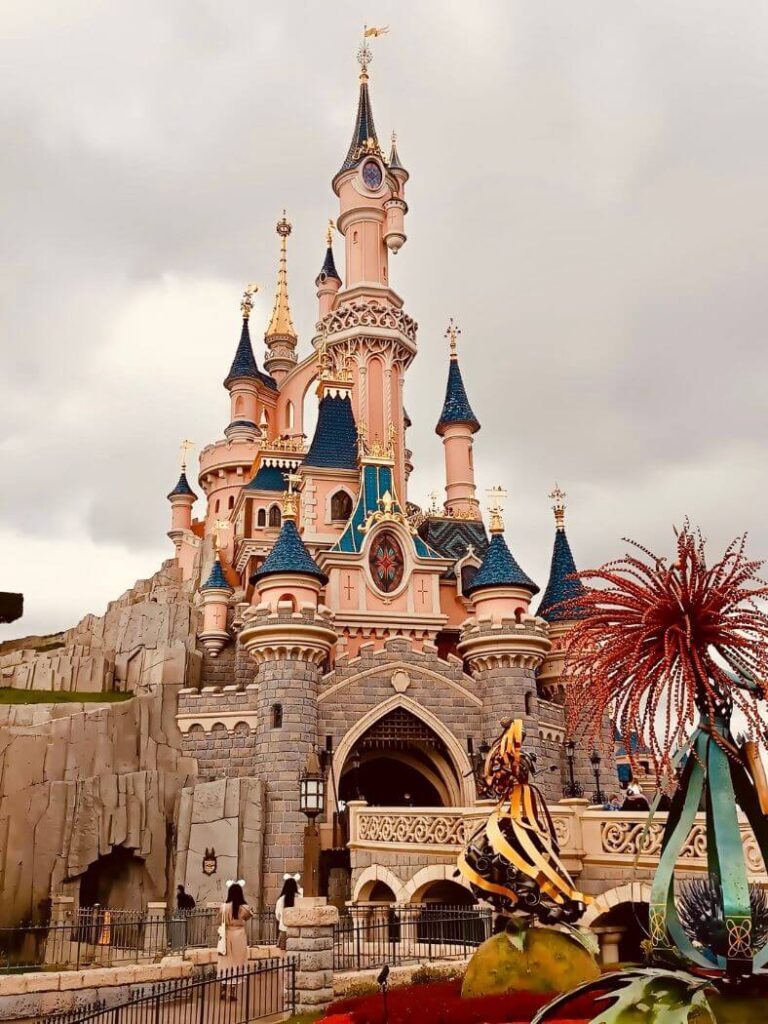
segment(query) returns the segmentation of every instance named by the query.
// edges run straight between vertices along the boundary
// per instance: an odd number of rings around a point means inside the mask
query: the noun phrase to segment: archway
[[[427,883],[421,892],[419,901],[432,905],[457,907],[472,906],[476,905],[477,901],[470,889],[456,881],[445,879]]]
[[[625,902],[612,907],[608,912],[601,915],[590,926],[597,934],[600,940],[603,966],[608,966],[616,963],[643,962],[643,952],[640,944],[649,937],[649,905],[644,902]]]
[[[339,795],[342,800],[365,799],[370,806],[415,807],[437,807],[461,804],[461,785],[445,743],[427,724],[404,707],[396,707],[373,723],[354,743],[342,767],[339,782]]]
[[[144,861],[136,856],[133,850],[120,846],[116,846],[107,854],[101,856],[91,864],[80,878],[79,891],[79,903],[81,907],[91,907],[97,904],[103,907],[142,911],[148,899],[145,890],[146,873]]]

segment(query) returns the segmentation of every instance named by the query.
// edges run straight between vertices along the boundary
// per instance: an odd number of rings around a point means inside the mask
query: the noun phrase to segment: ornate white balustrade
[[[614,812],[588,808],[584,801],[570,801],[565,804],[549,807],[564,862],[575,875],[588,866],[610,865],[626,867],[630,875],[634,866],[653,869],[658,861],[667,813],[658,813],[647,828],[647,815],[641,812]],[[350,848],[354,850],[389,850],[438,855],[456,854],[487,816],[489,808],[486,804],[468,808],[433,808],[369,807],[362,803],[349,803],[350,823]],[[707,871],[706,833],[703,813],[693,826],[681,855],[682,867],[693,872]],[[768,878],[752,832],[744,822],[741,826],[742,841],[749,871],[759,881],[768,882]]]

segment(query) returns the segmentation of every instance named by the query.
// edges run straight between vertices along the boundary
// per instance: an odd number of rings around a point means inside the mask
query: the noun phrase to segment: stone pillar
[[[65,965],[73,962],[72,951],[72,927],[75,905],[74,897],[58,895],[52,897],[50,925],[46,938],[45,963],[51,965]]]
[[[597,928],[593,929],[598,936],[600,945],[601,963],[603,967],[612,967],[620,962],[619,944],[626,929],[622,927],[610,927],[606,926],[605,928]]]
[[[296,1011],[297,1015],[315,1013],[324,1009],[333,999],[333,961],[334,927],[338,924],[339,916],[337,908],[329,905],[324,897],[298,899],[294,907],[285,910],[284,919],[287,929],[286,953],[296,959]]]
[[[303,865],[303,838],[306,819],[299,809],[299,777],[305,766],[310,750],[317,747],[317,701],[319,681],[336,635],[330,626],[330,613],[304,608],[299,612],[279,610],[273,613],[264,605],[247,611],[240,640],[257,663],[255,707],[256,723],[254,740],[257,769],[266,787],[266,814],[262,906],[269,909],[277,901],[285,873],[301,872]]]
[[[526,731],[525,750],[541,754],[538,728],[539,718],[536,672],[550,647],[547,623],[532,615],[521,615],[520,620],[504,619],[497,623],[482,619],[469,621],[463,632],[458,648],[461,655],[467,659],[473,676],[479,681],[483,698],[482,719],[482,739],[492,742],[500,732],[502,720],[521,718]],[[561,796],[559,775],[552,780],[543,770],[537,781],[550,801]]]
[[[165,956],[168,945],[166,919],[167,906],[166,902],[148,902],[144,930],[144,956],[153,957],[160,953]]]

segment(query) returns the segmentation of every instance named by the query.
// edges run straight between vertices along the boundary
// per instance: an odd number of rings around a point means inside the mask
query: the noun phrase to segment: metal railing
[[[0,928],[0,973],[45,967],[49,969],[116,966],[151,960],[188,949],[215,946],[219,915],[215,909],[199,908],[189,911],[170,910],[158,916],[139,911],[129,911],[96,906],[79,910],[63,920],[42,924],[30,924],[9,928]]]
[[[109,1005],[102,1001],[37,1019],[42,1024],[172,1024],[245,1024],[265,1018],[293,1013],[295,1009],[295,961],[287,958],[261,960],[257,964],[228,971],[217,977],[215,969],[208,968],[195,977],[160,983],[131,990],[126,1000],[120,998],[120,989],[116,990],[117,1000]]]
[[[492,934],[492,912],[490,908],[417,905],[361,905],[351,908],[334,929],[333,967],[336,971],[359,970],[388,964],[395,965],[426,960],[459,959],[467,957]]]

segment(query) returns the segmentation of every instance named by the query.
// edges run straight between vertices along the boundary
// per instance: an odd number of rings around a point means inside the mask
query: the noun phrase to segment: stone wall
[[[177,821],[177,854],[175,884],[183,884],[199,905],[212,901],[221,901],[225,894],[225,884],[228,879],[244,878],[246,897],[253,908],[260,906],[264,831],[264,784],[261,780],[229,778],[207,783],[199,783],[182,791]],[[205,857],[212,852],[215,857],[204,866]]]
[[[179,692],[177,721],[182,732],[183,752],[197,760],[200,779],[206,780],[254,776],[257,772],[258,758],[255,739],[257,687],[251,683],[245,690],[230,685],[222,689],[217,687],[205,687],[201,690],[186,688]]]

